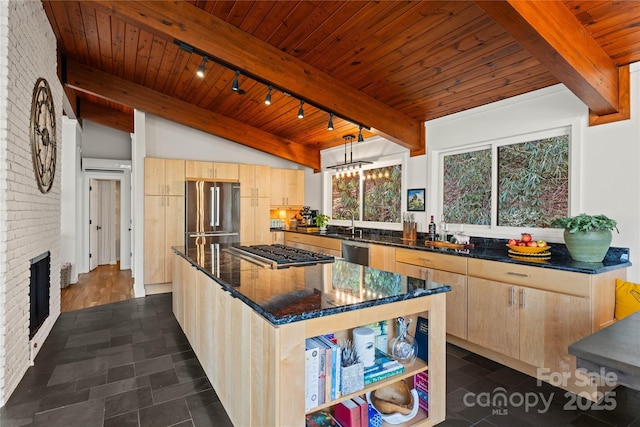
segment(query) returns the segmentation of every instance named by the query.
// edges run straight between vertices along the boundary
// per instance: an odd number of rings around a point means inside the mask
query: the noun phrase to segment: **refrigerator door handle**
[[[188,235],[190,238],[205,237],[229,236],[236,236],[240,234],[237,232],[213,232],[211,233],[191,233]]]
[[[213,227],[219,227],[219,217],[220,187],[210,187],[211,195],[211,220],[210,225]]]

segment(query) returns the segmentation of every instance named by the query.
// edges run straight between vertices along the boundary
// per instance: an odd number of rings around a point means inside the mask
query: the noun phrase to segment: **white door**
[[[97,267],[98,263],[98,231],[99,201],[98,180],[95,179],[91,179],[89,189],[89,267],[89,271],[91,271]]]

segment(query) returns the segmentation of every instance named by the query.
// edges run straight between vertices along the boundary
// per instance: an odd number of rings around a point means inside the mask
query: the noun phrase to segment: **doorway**
[[[114,265],[120,261],[120,226],[120,182],[116,180],[91,179],[89,187],[89,257],[89,271],[93,271],[98,265]]]
[[[131,176],[130,172],[86,171],[83,178],[82,244],[81,258],[78,263],[78,274],[87,273],[100,265],[118,265],[120,270],[130,270],[132,257],[131,242],[132,229],[131,218]]]

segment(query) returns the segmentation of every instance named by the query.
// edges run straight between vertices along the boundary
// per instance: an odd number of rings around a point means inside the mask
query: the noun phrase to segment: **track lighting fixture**
[[[304,100],[300,100],[300,106],[297,117],[300,119],[304,118],[304,110],[303,108]]]
[[[265,101],[264,100],[265,105],[271,105],[271,94],[273,87],[272,85],[268,85],[268,92],[266,96]]]
[[[203,78],[205,74],[205,69],[206,63],[208,59],[207,56],[203,56],[203,60],[201,64],[198,68],[196,72],[196,74],[198,77]]]
[[[232,90],[238,92],[239,90],[239,83],[238,78],[240,74],[240,71],[238,70],[235,71],[235,77],[232,86]]]
[[[357,142],[363,142],[364,140],[362,134],[363,125],[359,125],[359,132]]]
[[[334,126],[333,122],[332,118],[333,120],[334,113],[330,112],[329,115],[329,119],[327,127],[327,130],[331,130],[330,131],[334,130]]]

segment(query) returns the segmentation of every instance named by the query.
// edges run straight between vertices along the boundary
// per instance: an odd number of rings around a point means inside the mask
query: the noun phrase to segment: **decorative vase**
[[[364,363],[360,362],[353,365],[341,368],[341,385],[342,395],[347,395],[358,391],[364,389]]]
[[[408,334],[408,326],[411,322],[411,318],[407,323],[403,317],[399,317],[397,320],[398,326],[397,336],[390,342],[392,357],[403,365],[409,365],[413,363],[417,356],[417,345],[414,338]]]
[[[564,241],[571,256],[575,261],[588,262],[602,262],[609,248],[612,238],[612,233],[608,230],[579,231],[575,233],[569,233],[566,229],[564,232]]]
[[[327,227],[325,224],[324,226],[320,226],[319,229],[322,232],[326,232],[327,228]]]

